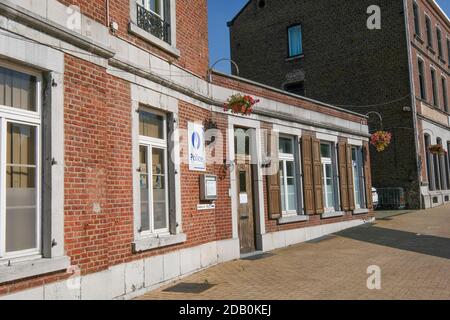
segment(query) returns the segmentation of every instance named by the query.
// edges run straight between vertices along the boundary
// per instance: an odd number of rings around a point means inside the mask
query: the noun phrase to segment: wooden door
[[[248,253],[256,250],[255,233],[254,205],[253,196],[252,171],[252,167],[250,163],[241,163],[236,166],[237,182],[237,191],[238,213],[239,236],[241,253]]]

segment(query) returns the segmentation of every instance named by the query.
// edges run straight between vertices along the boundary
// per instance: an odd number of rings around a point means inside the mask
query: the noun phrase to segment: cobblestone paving
[[[360,227],[344,231],[315,243],[306,243],[275,251],[273,256],[253,261],[241,260],[221,264],[183,279],[178,282],[199,283],[207,282],[216,286],[200,294],[171,293],[163,292],[164,288],[159,289],[144,296],[139,299],[176,299],[195,300],[222,299],[226,300],[279,299],[450,299],[450,206],[424,211],[418,211],[377,221],[374,225]],[[381,290],[369,290],[366,285],[368,277],[367,268],[372,265],[381,267]]]

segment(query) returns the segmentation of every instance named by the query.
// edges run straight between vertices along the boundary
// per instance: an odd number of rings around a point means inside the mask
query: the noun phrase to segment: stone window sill
[[[140,37],[140,38],[153,44],[161,49],[166,52],[178,58],[180,57],[180,51],[166,42],[156,37],[137,26],[134,22],[130,22],[129,27],[129,32],[134,35]]]
[[[186,242],[187,238],[186,234],[182,233],[181,234],[164,236],[158,237],[145,237],[137,240],[132,244],[133,252],[137,253],[150,250],[174,245],[179,244]]]
[[[322,214],[321,217],[323,219],[331,218],[342,217],[344,216],[344,212],[340,211],[336,211],[338,212],[327,212]]]
[[[422,44],[424,44],[424,40],[422,40],[421,36],[420,36],[416,34],[415,33],[414,37],[416,40]]]
[[[357,209],[353,211],[353,215],[360,215],[369,213],[369,210],[367,209]]]
[[[282,217],[278,219],[278,224],[287,224],[299,222],[306,222],[310,220],[309,216],[305,215],[295,215],[297,216]]]
[[[300,54],[302,55],[299,55],[291,57],[288,57],[284,60],[287,62],[299,60],[303,58],[304,58],[304,54]]]
[[[0,284],[17,280],[36,276],[55,272],[64,270],[70,267],[70,258],[66,256],[55,258],[45,259],[47,258],[42,258],[34,260],[24,261],[15,263],[11,261],[11,265],[4,265],[0,266]]]

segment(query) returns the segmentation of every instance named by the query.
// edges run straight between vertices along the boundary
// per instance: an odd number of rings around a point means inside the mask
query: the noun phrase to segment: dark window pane
[[[139,121],[140,135],[160,139],[164,139],[164,120],[163,116],[147,112],[141,110],[139,113]]]
[[[246,172],[244,171],[240,171],[239,174],[239,184],[240,188],[239,192],[241,193],[245,193],[247,192],[246,183]]]
[[[291,84],[286,84],[284,88],[284,90],[293,94],[304,96],[305,94],[305,89],[304,82],[302,81],[300,82],[299,82]]]

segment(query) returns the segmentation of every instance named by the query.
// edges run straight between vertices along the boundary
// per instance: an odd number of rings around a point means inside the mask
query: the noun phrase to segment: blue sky
[[[249,0],[208,0],[209,20],[209,36],[210,58],[210,65],[222,58],[230,58],[229,41],[229,31],[226,23],[232,19],[247,2]],[[436,0],[447,14],[450,17],[450,0]],[[228,73],[230,69],[230,64],[226,61],[216,65],[215,69]]]

